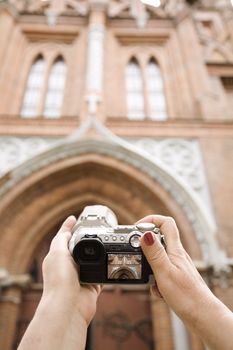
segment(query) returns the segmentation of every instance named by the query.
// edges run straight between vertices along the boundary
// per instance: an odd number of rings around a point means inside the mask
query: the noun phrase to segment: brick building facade
[[[63,219],[70,214],[78,215],[85,205],[98,203],[110,206],[117,215],[120,223],[131,223],[148,214],[157,213],[173,216],[179,227],[183,244],[213,292],[233,310],[232,285],[233,250],[231,205],[233,198],[233,186],[231,170],[233,155],[233,14],[231,0],[201,0],[197,1],[171,0],[154,1],[154,7],[138,0],[1,0],[0,6],[0,266],[0,349],[14,350],[33,314],[42,291],[41,263],[48,249],[50,241]],[[203,350],[204,346],[199,338],[186,329],[182,323],[161,300],[151,298],[147,286],[134,288],[108,287],[101,295],[96,317],[89,331],[87,349],[113,349],[117,346],[122,349],[191,350]]]

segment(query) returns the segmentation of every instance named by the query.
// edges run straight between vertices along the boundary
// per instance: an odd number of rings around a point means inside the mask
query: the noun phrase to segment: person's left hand
[[[52,295],[61,297],[60,299],[62,303],[71,303],[72,307],[76,308],[88,326],[94,316],[96,309],[96,302],[101,290],[100,285],[80,285],[77,267],[68,249],[68,244],[71,237],[71,231],[76,222],[76,218],[73,216],[69,216],[64,222],[56,235],[53,239],[48,253],[43,262],[43,267],[42,265],[44,283],[43,296]]]

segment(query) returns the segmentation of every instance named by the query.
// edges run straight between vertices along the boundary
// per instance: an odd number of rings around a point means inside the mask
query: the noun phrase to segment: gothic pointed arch
[[[38,54],[31,65],[27,80],[22,107],[21,112],[21,116],[25,118],[34,118],[38,116],[40,104],[42,96],[43,87],[45,75],[45,62],[44,58],[42,54]]]
[[[48,80],[48,85],[46,95],[44,110],[43,115],[47,118],[59,118],[62,114],[62,109],[64,93],[65,88],[66,76],[67,67],[63,56],[59,54],[55,59],[51,67]]]
[[[3,241],[11,236],[12,247],[15,258],[13,262],[0,261],[3,266],[10,264],[12,270],[24,270],[36,246],[51,227],[50,221],[62,220],[64,215],[93,202],[108,205],[116,212],[122,221],[132,222],[149,213],[160,212],[167,215],[175,216],[178,220],[179,226],[184,228],[187,236],[183,236],[189,246],[187,250],[192,250],[193,245],[198,244],[201,250],[200,258],[208,265],[212,265],[217,269],[223,269],[226,262],[223,252],[219,249],[216,237],[216,226],[204,206],[194,193],[169,169],[158,160],[153,159],[145,153],[134,146],[120,140],[77,139],[73,138],[61,143],[47,151],[31,159],[15,169],[4,178],[5,182],[1,188],[1,218],[0,222]],[[5,222],[8,212],[17,214],[21,209],[21,214],[11,221],[10,226]],[[23,226],[16,222],[24,217]],[[35,220],[38,215],[41,220]]]
[[[140,66],[136,58],[133,55],[128,62],[125,71],[126,88],[127,110],[127,115],[128,119],[140,120],[144,119],[145,115],[144,106],[144,98],[143,85],[142,74]]]
[[[164,84],[161,70],[160,66],[155,58],[151,57],[148,61],[146,69],[146,80],[147,96],[149,108],[149,118],[153,120],[162,120],[162,121],[167,119],[167,111],[165,93],[164,88]]]
[[[132,224],[140,218],[149,214],[158,213],[175,217],[181,233],[183,244],[193,259],[201,261],[205,268],[213,268],[217,271],[225,271],[227,259],[220,249],[215,235],[216,229],[214,224],[202,203],[186,185],[156,159],[152,159],[144,152],[106,131],[106,139],[94,138],[84,138],[79,129],[79,134],[62,141],[54,147],[22,164],[5,175],[1,180],[0,197],[0,247],[7,247],[8,255],[0,255],[0,265],[13,275],[29,273],[35,278],[39,278],[35,258],[40,249],[39,262],[40,267],[51,239],[61,222],[70,214],[78,216],[85,205],[100,204],[109,206],[117,215],[120,224]],[[16,324],[17,314],[14,318],[8,319],[8,325]]]

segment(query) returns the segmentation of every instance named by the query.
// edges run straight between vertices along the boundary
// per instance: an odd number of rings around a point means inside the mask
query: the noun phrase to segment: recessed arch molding
[[[176,177],[166,166],[156,159],[151,159],[148,154],[131,145],[126,142],[119,143],[97,138],[88,138],[80,139],[69,138],[59,143],[54,147],[27,161],[10,172],[2,179],[2,185],[0,191],[0,195],[3,199],[11,189],[26,178],[42,169],[52,165],[59,161],[89,154],[94,154],[112,158],[144,173],[157,183],[169,194],[182,210],[194,231],[201,248],[203,259],[207,266],[212,266],[218,272],[222,270],[227,270],[227,259],[218,244],[216,236],[216,227],[208,212],[195,194],[181,179]]]

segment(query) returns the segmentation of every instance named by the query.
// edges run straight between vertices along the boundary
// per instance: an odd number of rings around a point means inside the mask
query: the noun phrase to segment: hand
[[[61,297],[63,303],[71,303],[72,307],[76,307],[78,311],[88,325],[94,316],[96,309],[96,302],[101,290],[100,285],[80,285],[77,269],[77,267],[68,249],[68,244],[71,237],[71,231],[76,222],[75,216],[70,216],[65,220],[57,234],[53,239],[48,253],[43,262],[43,275],[44,283],[43,296],[52,295]]]
[[[166,246],[166,251],[153,232],[149,232],[145,233],[141,241],[142,249],[153,271],[157,285],[154,289],[156,293],[156,287],[169,306],[182,318],[187,320],[195,315],[197,308],[196,306],[202,303],[208,303],[213,300],[213,295],[198,272],[188,254],[184,249],[180,240],[179,231],[173,218],[157,215],[152,215],[146,217],[138,222],[152,222],[159,228],[165,237],[167,248]]]
[[[141,247],[153,271],[159,292],[167,303],[189,327],[199,334],[199,335],[211,350],[231,350],[233,342],[233,313],[218,299],[214,295],[207,286],[195,267],[190,257],[184,249],[180,240],[178,228],[173,218],[157,215],[152,215],[144,218],[138,222],[151,222],[158,226],[165,237],[166,243],[166,251],[154,233],[150,232],[146,232],[141,239]]]
[[[68,248],[68,244],[71,237],[71,231],[76,221],[75,216],[70,216],[65,221],[51,243],[50,249],[43,262],[43,277],[44,281],[43,294],[34,316],[27,329],[19,345],[18,350],[29,350],[33,349],[42,350],[54,350],[58,349],[65,350],[67,349],[72,350],[84,350],[86,340],[87,328],[95,313],[97,299],[100,292],[100,286],[89,285],[84,287],[80,285],[77,271],[77,267],[73,260]]]

